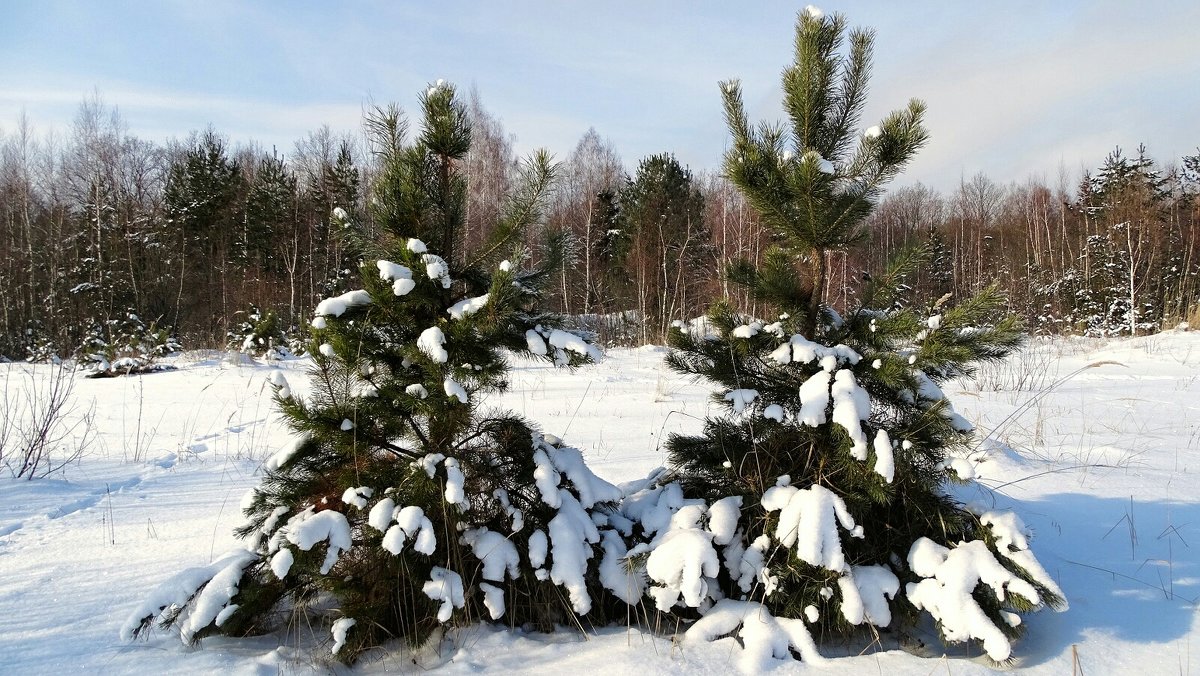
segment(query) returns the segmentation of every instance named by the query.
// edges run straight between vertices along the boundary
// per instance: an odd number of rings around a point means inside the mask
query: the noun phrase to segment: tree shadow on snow
[[[1045,611],[1026,616],[1027,634],[1014,648],[1022,666],[1034,666],[1071,650],[1073,643],[1085,651],[1087,641],[1103,637],[1135,643],[1167,644],[1189,634],[1200,597],[1200,505],[1166,500],[1155,501],[1103,498],[1077,493],[1059,493],[1028,502],[995,495],[995,508],[1015,510],[1034,534],[1030,546],[1048,572],[1059,582],[1071,607],[1064,613]]]

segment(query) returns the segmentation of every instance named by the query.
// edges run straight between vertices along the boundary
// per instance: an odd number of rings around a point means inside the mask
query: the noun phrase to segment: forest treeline
[[[372,232],[367,201],[372,199],[379,152],[359,135],[318,128],[285,153],[253,144],[234,146],[212,128],[162,145],[130,135],[117,110],[94,97],[82,103],[71,129],[63,135],[41,135],[27,118],[0,130],[0,356],[10,359],[69,357],[126,331],[130,322],[189,348],[224,347],[248,317],[270,315],[297,338],[318,301],[356,284],[359,255],[351,232]],[[909,285],[920,303],[967,294],[996,283],[1033,332],[1111,335],[1152,332],[1200,316],[1200,152],[1161,165],[1141,147],[1129,153],[1119,148],[1083,177],[1035,178],[1003,186],[980,173],[945,194],[917,183],[889,192],[867,224],[871,245],[828,260],[830,306],[852,306],[863,279],[902,247],[923,246],[929,255]],[[740,259],[759,264],[773,243],[751,207],[722,175],[691,171],[666,152],[638,160],[631,173],[611,143],[590,129],[557,167],[555,188],[542,233],[558,233],[570,252],[554,286],[552,304],[611,343],[661,342],[672,322],[697,317],[718,297],[734,297],[741,307],[756,307],[723,273]],[[471,124],[465,245],[481,243],[523,167],[501,122],[472,94],[464,110]]]

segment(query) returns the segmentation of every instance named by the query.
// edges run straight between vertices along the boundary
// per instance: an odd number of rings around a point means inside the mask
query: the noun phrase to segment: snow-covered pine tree
[[[288,337],[278,316],[272,311],[264,311],[252,304],[249,310],[235,313],[235,319],[240,316],[234,327],[227,334],[227,349],[245,354],[270,360],[276,360],[293,356]]]
[[[795,648],[807,659],[818,659],[812,640],[883,628],[904,632],[914,626],[922,609],[929,612],[947,641],[980,640],[991,659],[1006,660],[1022,627],[1017,613],[1063,604],[1062,594],[1028,549],[1027,533],[1015,514],[969,511],[947,491],[947,483],[971,480],[971,425],[954,411],[938,384],[972,372],[973,363],[1001,358],[1022,340],[1016,320],[996,315],[1003,299],[991,289],[951,307],[944,300],[918,310],[896,303],[902,279],[918,268],[920,252],[904,253],[864,288],[861,307],[848,309],[844,319],[824,304],[826,255],[864,239],[862,225],[884,186],[926,141],[922,103],[915,100],[874,126],[858,131],[870,72],[873,35],[809,6],[798,18],[794,64],[783,73],[784,102],[790,125],[750,125],[737,81],[722,83],[726,114],[733,138],[724,171],[760,214],[778,242],[759,265],[737,264],[729,275],[780,314],[776,322],[755,321],[720,303],[711,310],[707,325],[674,331],[669,366],[719,385],[714,398],[727,412],[707,420],[702,435],[673,437],[668,444],[673,473],[646,491],[681,487],[668,528],[651,533],[646,563],[651,595],[661,610],[703,615],[685,637],[701,641],[732,633],[741,637],[750,670]]]
[[[467,184],[462,163],[472,136],[453,86],[439,82],[422,95],[423,121],[412,142],[406,138],[406,124],[396,109],[381,110],[367,119],[381,166],[370,203],[382,239],[363,243],[369,255],[362,263],[362,288],[322,301],[312,322],[313,389],[307,400],[294,395],[282,377],[275,380],[277,402],[296,434],[296,444],[268,460],[264,478],[245,503],[247,522],[238,532],[248,546],[205,568],[187,571],[160,587],[131,617],[122,633],[135,637],[156,623],[175,626],[186,643],[214,633],[241,635],[276,629],[294,612],[309,616],[299,627],[331,620],[332,653],[346,661],[392,638],[421,642],[444,624],[490,620],[547,627],[592,610],[598,577],[589,561],[600,538],[590,510],[620,498],[620,491],[591,474],[580,454],[511,413],[483,408],[488,395],[506,387],[506,352],[534,355],[568,367],[597,358],[598,350],[578,335],[556,328],[555,317],[540,310],[539,286],[549,276],[556,253],[548,251],[537,269],[522,269],[521,233],[538,222],[553,170],[544,151],[527,161],[489,239],[470,251],[460,247]]]
[[[160,328],[154,320],[148,325],[131,309],[120,314],[120,318],[92,322],[80,347],[76,350],[75,359],[78,367],[86,372],[86,377],[101,378],[147,373],[173,369],[174,367],[158,363],[158,358],[179,352],[182,348],[170,327]]]

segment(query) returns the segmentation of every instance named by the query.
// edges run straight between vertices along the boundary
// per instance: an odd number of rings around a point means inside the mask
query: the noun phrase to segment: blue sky
[[[10,132],[23,109],[39,131],[67,131],[81,100],[94,91],[119,110],[132,133],[158,141],[212,125],[236,143],[252,139],[287,153],[297,139],[327,122],[334,130],[356,130],[364,104],[392,102],[413,110],[417,92],[438,78],[477,88],[486,107],[501,119],[522,152],[543,146],[564,158],[590,126],[612,140],[628,167],[650,153],[670,151],[695,170],[716,169],[727,140],[716,82],[740,77],[753,116],[780,119],[779,71],[790,61],[795,16],[804,3],[691,1],[333,2],[79,2],[11,2],[0,30],[0,132]],[[932,141],[908,170],[904,183],[918,180],[945,190],[979,171],[1005,183],[1038,173],[1054,183],[1062,166],[1073,175],[1097,163],[1116,145],[1131,149],[1144,141],[1154,157],[1170,161],[1200,146],[1200,1],[1167,2],[869,2],[817,3],[825,12],[845,12],[852,23],[876,28],[875,74],[865,125],[916,96],[927,101]]]

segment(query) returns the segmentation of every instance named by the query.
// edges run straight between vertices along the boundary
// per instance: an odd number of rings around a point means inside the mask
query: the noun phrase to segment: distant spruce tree
[[[276,360],[292,356],[287,334],[279,317],[274,311],[264,311],[252,304],[249,310],[235,312],[235,325],[227,334],[226,349],[233,351],[270,360]]]
[[[928,311],[898,302],[904,281],[926,257],[919,250],[904,253],[866,284],[861,305],[840,316],[822,302],[828,283],[826,256],[864,241],[863,224],[886,183],[898,174],[925,142],[924,104],[916,100],[864,131],[859,129],[871,67],[873,34],[810,7],[797,20],[794,63],[782,73],[787,125],[750,125],[737,81],[721,83],[731,140],[724,171],[755,208],[777,243],[757,266],[742,261],[728,275],[780,315],[773,322],[740,315],[725,302],[713,307],[705,324],[675,330],[668,364],[678,372],[703,378],[721,387],[713,398],[726,412],[707,419],[702,434],[671,437],[668,444],[672,474],[660,480],[677,482],[684,494],[670,531],[653,542],[646,566],[659,610],[702,614],[692,633],[708,638],[732,633],[741,638],[747,651],[763,649],[760,623],[778,628],[775,657],[786,656],[789,647],[812,656],[813,635],[825,638],[881,628],[908,633],[926,610],[947,641],[980,640],[989,657],[1003,662],[1023,627],[1016,613],[1064,603],[1061,592],[1029,551],[1025,529],[1014,514],[967,510],[945,488],[972,478],[972,428],[951,406],[938,384],[973,372],[974,364],[1002,358],[1023,339],[1015,319],[997,314],[1003,300],[994,290]],[[672,559],[686,550],[705,564],[681,569]]]
[[[700,296],[695,288],[704,278],[691,272],[701,266],[708,238],[703,222],[704,196],[689,170],[682,166],[672,154],[663,153],[649,156],[641,161],[633,178],[628,180],[620,194],[619,214],[624,230],[619,240],[621,253],[615,260],[624,270],[626,303],[637,308],[641,315],[643,343],[661,339],[666,333],[672,317],[685,316]]]
[[[276,244],[282,239],[284,226],[297,217],[297,179],[279,155],[273,152],[270,156],[263,155],[258,161],[254,178],[250,186],[243,215],[243,224],[235,253],[237,260],[245,266],[251,266],[267,273],[280,271],[282,265],[274,249]]]
[[[280,628],[293,613],[329,623],[329,649],[339,659],[351,661],[364,650],[398,637],[419,644],[442,626],[485,619],[550,628],[593,611],[592,594],[599,588],[591,559],[600,537],[590,511],[617,499],[620,491],[590,474],[579,453],[509,412],[483,408],[487,395],[506,388],[506,353],[532,355],[565,366],[583,365],[599,353],[579,336],[557,328],[557,317],[542,310],[539,289],[558,257],[553,240],[537,269],[523,269],[522,233],[539,223],[553,168],[544,151],[527,161],[489,239],[470,251],[460,247],[467,185],[462,162],[472,139],[466,116],[452,86],[438,82],[421,97],[423,121],[410,141],[404,119],[395,108],[378,111],[367,120],[381,167],[370,203],[379,239],[363,241],[362,287],[321,302],[312,323],[313,389],[308,399],[296,396],[283,378],[275,378],[277,403],[296,434],[296,443],[269,460],[264,478],[244,505],[247,523],[237,531],[249,546],[203,569],[184,572],[151,595],[125,626],[125,636],[137,636],[154,625],[175,626],[186,643],[211,634],[244,635]]]

